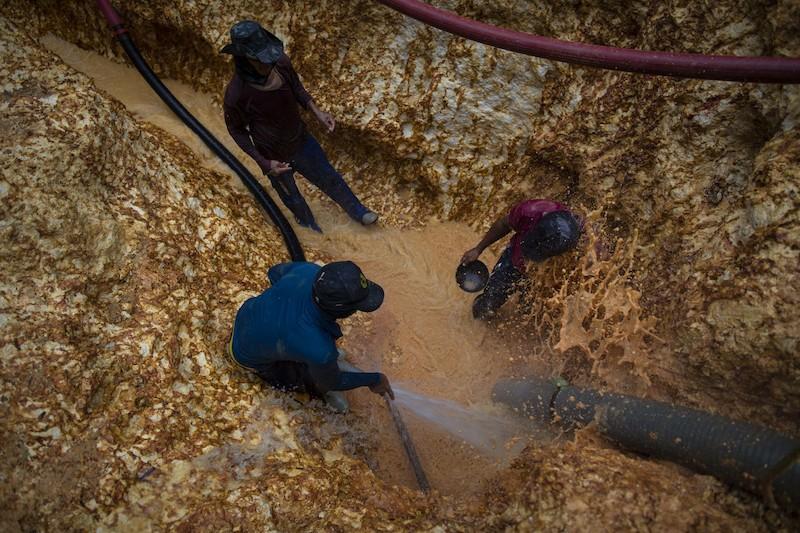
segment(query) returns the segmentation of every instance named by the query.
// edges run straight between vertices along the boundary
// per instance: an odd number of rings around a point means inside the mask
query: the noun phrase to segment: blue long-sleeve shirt
[[[345,390],[378,384],[381,374],[373,373],[341,372],[337,363],[338,353],[334,342],[343,335],[335,320],[320,310],[312,299],[312,286],[320,267],[309,262],[291,262],[277,265],[268,270],[271,287],[258,296],[249,299],[240,307],[235,320],[232,346],[235,359],[243,365],[257,370],[260,366],[279,361],[293,361],[307,364],[311,376],[320,391]]]

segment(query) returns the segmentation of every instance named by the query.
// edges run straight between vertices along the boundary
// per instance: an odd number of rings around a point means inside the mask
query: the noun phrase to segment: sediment
[[[223,355],[232,317],[242,300],[264,289],[266,268],[286,258],[280,239],[253,202],[216,172],[203,168],[183,142],[136,117],[37,42],[46,32],[124,62],[93,3],[9,2],[0,8],[0,54],[2,61],[0,221],[3,237],[0,324],[2,527],[10,530],[155,529],[431,529],[668,529],[792,528],[789,517],[714,480],[613,450],[588,432],[573,442],[531,448],[469,502],[436,494],[432,499],[380,481],[366,465],[362,426],[332,417],[324,408],[268,390]],[[800,431],[799,292],[800,93],[796,87],[666,79],[570,67],[469,43],[399,16],[372,2],[116,2],[138,44],[159,73],[220,97],[231,68],[219,53],[233,21],[254,17],[281,37],[312,95],[338,117],[337,135],[326,139],[326,149],[359,194],[395,227],[413,227],[434,216],[485,228],[514,201],[529,197],[552,197],[578,207],[590,220],[580,250],[530,271],[538,299],[516,325],[537,342],[532,356],[576,383],[673,401],[773,427],[796,437]],[[633,47],[711,53],[800,56],[798,2],[690,4],[547,4],[506,0],[487,6],[467,1],[446,2],[446,7],[488,22],[566,39]],[[328,258],[312,247],[310,259]]]

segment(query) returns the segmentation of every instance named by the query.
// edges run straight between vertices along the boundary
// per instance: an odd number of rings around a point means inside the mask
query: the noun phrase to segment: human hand
[[[267,170],[267,174],[272,175],[277,175],[292,169],[291,166],[287,163],[281,161],[273,160],[269,160],[268,163],[269,166]]]
[[[321,124],[326,127],[326,128],[329,133],[334,131],[335,125],[335,121],[332,115],[326,112],[317,110],[316,117]]]
[[[387,377],[381,373],[380,375],[380,379],[378,383],[369,387],[372,392],[379,395],[387,394],[393,401],[395,397]]]
[[[477,260],[480,255],[481,251],[476,247],[466,251],[462,256],[460,264],[466,264],[471,262]]]

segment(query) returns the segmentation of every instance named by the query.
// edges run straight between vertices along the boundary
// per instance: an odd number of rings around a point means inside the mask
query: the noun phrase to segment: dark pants
[[[510,246],[504,250],[493,269],[483,293],[476,297],[473,304],[473,316],[477,319],[486,319],[492,317],[514,292],[525,289],[525,279],[523,274],[513,266],[511,259],[512,252]]]
[[[253,367],[242,364],[233,353],[233,338],[232,335],[227,344],[226,351],[233,363],[257,375],[269,385],[277,389],[289,392],[296,392],[307,393],[316,398],[321,398],[325,395],[320,391],[313,380],[306,364],[292,361],[279,361],[261,364]]]
[[[289,392],[296,392],[307,393],[316,398],[322,398],[324,395],[316,386],[310,374],[307,364],[290,361],[279,361],[262,365],[257,368],[252,370],[269,385],[277,389]]]
[[[362,217],[368,210],[355,195],[338,172],[333,168],[319,144],[311,134],[306,133],[303,141],[300,147],[289,163],[292,169],[276,176],[269,176],[272,185],[285,205],[294,215],[298,223],[305,226],[316,228],[317,224],[309,207],[297,187],[294,177],[294,171],[299,172],[307,179],[338,204],[353,219],[360,222]]]

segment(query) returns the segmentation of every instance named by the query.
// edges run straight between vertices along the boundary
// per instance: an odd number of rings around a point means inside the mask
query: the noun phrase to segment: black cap
[[[529,230],[523,238],[521,244],[523,255],[527,258],[534,261],[541,261],[549,257],[556,256],[569,250],[577,244],[581,230],[576,218],[569,211],[556,211],[545,214],[533,228]]]
[[[384,292],[381,286],[367,279],[359,267],[351,261],[342,261],[329,263],[321,268],[314,282],[313,289],[314,300],[322,309],[338,313],[358,310],[366,312],[372,312],[379,308],[384,298]]]
[[[238,56],[242,56],[268,64],[275,63],[283,55],[284,49],[282,41],[254,21],[245,20],[237,23],[230,30],[231,43],[224,47],[220,52]]]

